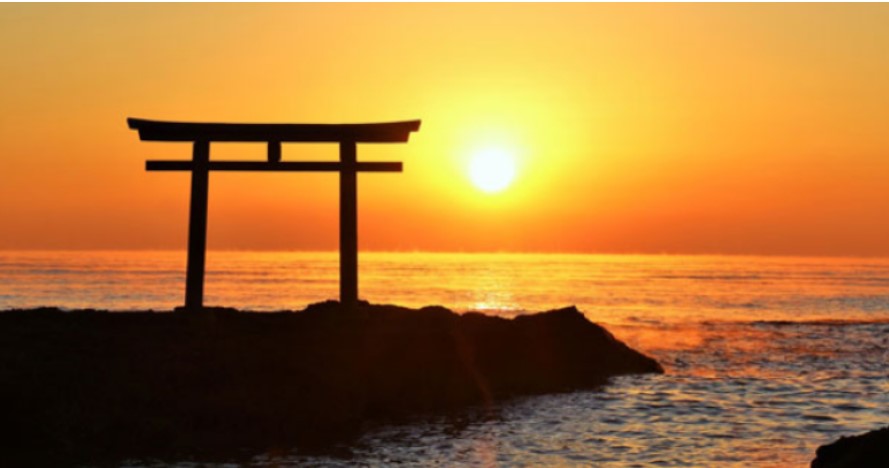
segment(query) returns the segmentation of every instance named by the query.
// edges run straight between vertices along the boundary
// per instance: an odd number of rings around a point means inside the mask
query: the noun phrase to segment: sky
[[[0,249],[185,249],[190,176],[186,173],[144,171],[145,159],[188,159],[189,144],[141,142],[126,124],[126,117],[189,121],[344,123],[422,119],[421,129],[405,144],[359,144],[359,161],[404,161],[404,172],[359,174],[359,249],[387,251],[467,251],[889,256],[889,27],[888,4],[164,4],[2,4],[0,18]],[[338,243],[338,179],[335,173],[211,173],[208,242],[210,249],[267,250],[336,250]],[[504,190],[490,194],[474,185],[468,171],[473,157],[488,150],[508,155],[515,163],[515,179]],[[285,144],[284,160],[336,160],[337,145]],[[213,144],[212,159],[264,159],[263,145]]]

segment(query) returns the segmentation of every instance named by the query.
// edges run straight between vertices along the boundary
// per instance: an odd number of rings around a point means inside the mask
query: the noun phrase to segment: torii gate
[[[141,141],[193,142],[192,161],[146,161],[146,171],[191,171],[191,187],[185,303],[186,310],[198,310],[202,308],[205,265],[209,171],[336,171],[340,173],[340,301],[348,310],[354,310],[358,300],[357,257],[357,201],[356,176],[359,171],[382,172],[402,172],[402,162],[357,162],[357,143],[384,143],[407,142],[411,132],[419,131],[420,120],[385,123],[341,124],[255,124],[167,122],[128,118],[129,128],[138,130]],[[281,142],[327,142],[339,144],[340,162],[300,162],[281,161]],[[269,161],[209,161],[210,142],[262,142],[267,144]]]

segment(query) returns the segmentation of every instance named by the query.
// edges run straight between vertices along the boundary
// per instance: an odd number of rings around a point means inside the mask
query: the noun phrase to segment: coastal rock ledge
[[[811,464],[811,468],[884,468],[889,466],[889,425],[887,427],[858,435],[846,437],[842,437],[836,441],[819,447],[816,451],[816,457]]]
[[[198,313],[114,312],[87,310],[65,312],[49,308],[0,312],[0,389],[7,435],[0,443],[0,464],[7,466],[40,462],[96,461],[129,458],[219,459],[345,440],[360,434],[366,422],[391,420],[419,413],[453,410],[468,405],[489,403],[504,397],[596,387],[613,375],[664,372],[656,361],[626,346],[602,327],[589,321],[574,307],[507,319],[475,313],[457,314],[440,306],[417,309],[362,303],[356,312],[344,312],[337,302],[323,302],[299,312],[253,313],[215,307]]]

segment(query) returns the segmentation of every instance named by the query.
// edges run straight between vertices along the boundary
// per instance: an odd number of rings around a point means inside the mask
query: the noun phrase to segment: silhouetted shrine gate
[[[402,172],[402,162],[357,162],[357,143],[384,143],[407,142],[411,132],[419,131],[420,120],[384,123],[348,124],[253,124],[165,122],[128,118],[129,128],[138,130],[140,139],[146,141],[191,142],[193,146],[192,161],[146,161],[146,171],[191,171],[191,186],[185,302],[185,309],[197,310],[202,308],[205,265],[209,171],[336,171],[340,173],[340,301],[346,308],[355,309],[358,298],[357,261],[357,203],[356,176],[358,171],[381,172]],[[339,144],[340,162],[323,162],[281,161],[281,142],[327,142]],[[268,161],[209,161],[210,142],[265,142],[268,149]]]

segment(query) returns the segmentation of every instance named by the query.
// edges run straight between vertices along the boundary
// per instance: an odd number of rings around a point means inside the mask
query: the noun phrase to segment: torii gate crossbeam
[[[401,162],[357,162],[357,143],[384,143],[407,142],[411,132],[419,130],[420,120],[384,123],[348,124],[254,124],[167,122],[130,118],[127,123],[131,129],[138,130],[140,139],[146,141],[191,142],[193,146],[192,161],[146,161],[146,171],[191,171],[191,189],[185,300],[185,310],[200,310],[203,306],[209,171],[335,171],[340,173],[340,301],[347,309],[354,310],[358,300],[357,255],[357,172],[401,172]],[[281,162],[281,142],[327,142],[339,144],[340,162]],[[210,161],[210,142],[264,142],[268,148],[268,161]]]

